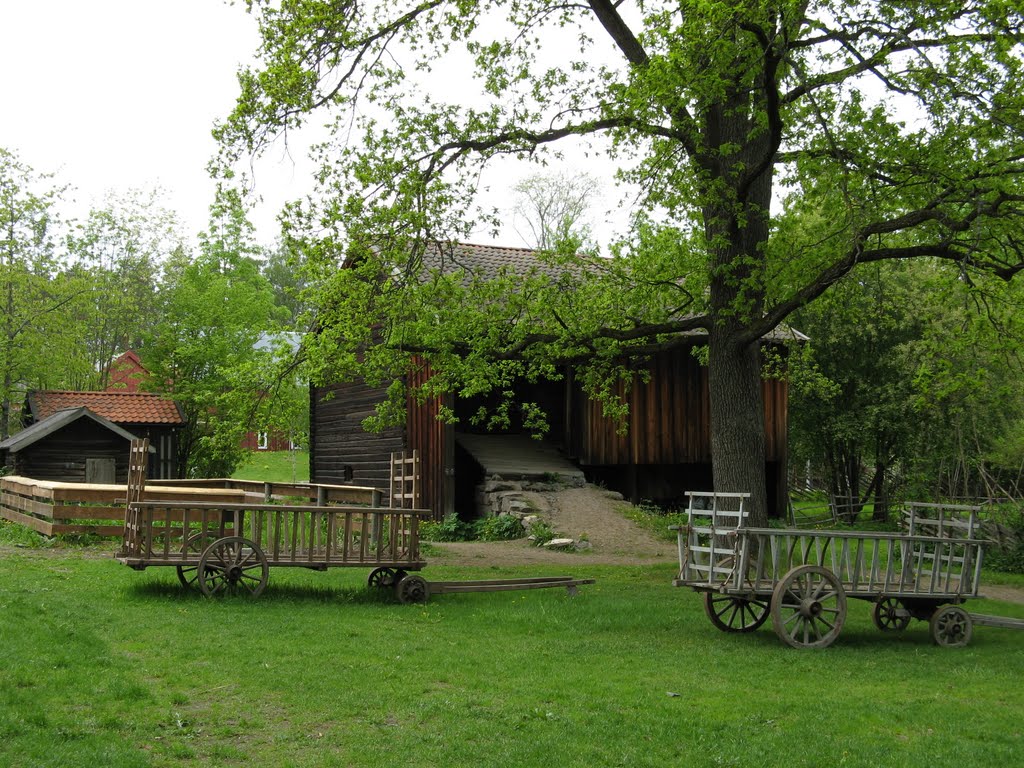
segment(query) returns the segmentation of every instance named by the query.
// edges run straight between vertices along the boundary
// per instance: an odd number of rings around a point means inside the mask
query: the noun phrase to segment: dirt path
[[[525,539],[505,542],[465,542],[432,544],[438,554],[432,553],[430,559],[440,563],[457,565],[582,564],[645,564],[676,561],[676,548],[672,543],[660,541],[627,519],[620,511],[625,503],[616,495],[590,485],[580,488],[573,488],[550,493],[527,493],[527,497],[551,523],[556,533],[575,539],[585,537],[591,545],[591,549],[575,552],[550,550],[535,546]]]

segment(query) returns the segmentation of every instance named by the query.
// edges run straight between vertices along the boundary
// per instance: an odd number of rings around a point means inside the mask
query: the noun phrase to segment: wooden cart
[[[299,567],[321,571],[333,567],[372,567],[367,581],[370,587],[393,588],[401,603],[426,602],[432,594],[503,591],[562,587],[574,596],[578,586],[594,581],[563,576],[469,581],[429,582],[415,572],[425,567],[419,548],[419,519],[430,515],[429,510],[349,506],[286,506],[262,503],[195,503],[184,500],[144,501],[148,440],[132,440],[122,545],[115,558],[138,571],[153,566],[174,566],[183,587],[197,587],[207,596],[238,592],[258,596],[267,585],[270,566]]]
[[[282,506],[270,504],[205,504],[162,501],[134,501],[127,505],[123,542],[116,559],[139,571],[151,566],[174,566],[184,587],[196,586],[208,596],[237,591],[259,596],[267,584],[270,567],[299,567],[322,571],[332,567],[370,567],[369,583],[374,586],[395,586],[400,589],[403,577],[426,566],[420,555],[418,529],[420,518],[430,514],[425,510],[337,506]],[[415,587],[415,580],[407,585],[406,592]]]
[[[883,632],[905,629],[912,618],[929,621],[932,639],[941,646],[965,646],[971,639],[973,625],[1024,626],[1012,619],[971,615],[961,606],[967,598],[977,597],[984,545],[978,537],[977,506],[908,504],[904,531],[890,533],[758,528],[745,527],[749,494],[690,492],[686,525],[677,527],[680,569],[674,585],[691,587],[702,594],[706,613],[716,628],[728,632],[751,632],[771,617],[774,631],[783,642],[796,648],[824,648],[839,636],[846,618],[848,597],[873,602],[873,622]]]

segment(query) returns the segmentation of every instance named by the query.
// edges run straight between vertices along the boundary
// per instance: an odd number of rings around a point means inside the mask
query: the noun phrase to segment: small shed
[[[86,407],[79,407],[59,410],[0,443],[0,460],[10,473],[39,480],[96,483],[127,483],[129,447],[131,442],[136,436]]]

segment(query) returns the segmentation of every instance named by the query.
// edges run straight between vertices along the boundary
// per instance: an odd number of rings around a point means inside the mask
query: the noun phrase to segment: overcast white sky
[[[0,0],[0,72],[4,72],[0,106],[0,144],[39,172],[57,172],[60,180],[76,188],[77,215],[81,216],[109,190],[164,188],[167,206],[179,214],[190,236],[205,228],[214,186],[205,168],[216,149],[210,132],[215,121],[229,113],[237,90],[235,74],[240,63],[250,61],[259,41],[255,23],[241,5],[230,6],[218,0]],[[278,231],[274,218],[283,202],[302,195],[310,186],[311,167],[302,154],[284,159],[279,151],[256,167],[256,193],[265,201],[251,214],[262,243],[270,244]],[[503,182],[488,204],[510,209],[514,202],[507,186],[537,169],[528,167]],[[501,237],[502,245],[526,245],[510,227]],[[595,211],[599,229],[607,228],[606,215]],[[473,240],[490,242],[486,232]]]
[[[218,0],[0,0],[0,72],[4,72],[0,110],[0,146],[15,152],[38,172],[58,172],[60,180],[74,185],[81,210],[101,199],[105,191],[160,186],[168,192],[167,206],[180,214],[190,235],[205,227],[214,187],[204,168],[216,149],[210,133],[215,120],[229,113],[237,89],[235,71],[256,49],[258,39],[255,24],[240,5],[230,6]],[[259,174],[257,190],[268,200],[254,215],[261,241],[271,242],[275,234],[274,213],[282,201],[301,193],[307,181],[302,169],[284,162],[270,165]]]

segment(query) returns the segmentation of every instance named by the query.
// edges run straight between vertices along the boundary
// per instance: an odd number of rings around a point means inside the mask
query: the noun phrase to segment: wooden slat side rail
[[[738,531],[740,563],[738,573],[746,575],[745,584],[754,590],[769,591],[791,569],[799,565],[821,565],[832,571],[851,595],[864,596],[888,594],[977,596],[983,541],[917,536],[895,533],[869,533],[748,528]],[[727,570],[731,563],[720,563],[716,572]],[[948,556],[951,551],[960,552],[959,556]],[[750,552],[760,553],[752,559]]]
[[[118,558],[144,568],[150,561],[197,562],[204,546],[223,536],[240,535],[249,539],[264,552],[270,564],[323,568],[332,565],[389,564],[419,566],[418,522],[420,517],[431,514],[429,510],[404,510],[385,508],[318,506],[283,507],[279,505],[194,503],[185,508],[170,502],[140,502],[131,505],[131,513],[125,527],[125,544]],[[206,541],[201,547],[190,547],[188,542]]]

